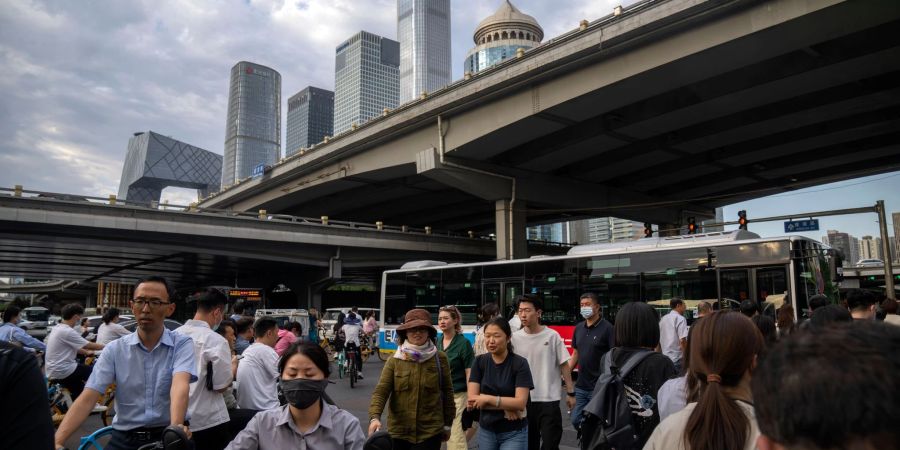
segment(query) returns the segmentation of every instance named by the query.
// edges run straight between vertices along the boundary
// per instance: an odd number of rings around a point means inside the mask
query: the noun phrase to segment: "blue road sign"
[[[784,231],[787,233],[796,232],[815,231],[819,230],[819,223],[818,219],[807,219],[809,220],[789,221],[784,222]]]
[[[256,165],[253,169],[251,173],[251,177],[254,178],[259,177],[263,175],[265,170],[265,166],[263,163]]]

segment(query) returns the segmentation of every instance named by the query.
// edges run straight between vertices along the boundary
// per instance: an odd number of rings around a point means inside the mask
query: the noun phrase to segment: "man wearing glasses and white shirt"
[[[226,339],[212,329],[218,327],[224,318],[227,299],[222,292],[214,288],[209,288],[196,296],[197,312],[193,318],[174,331],[189,337],[193,340],[196,370],[200,380],[190,385],[189,402],[189,412],[194,443],[198,449],[211,450],[220,450],[226,447],[229,441],[229,416],[223,393],[230,385],[232,381],[231,347]]]
[[[196,380],[193,343],[190,338],[166,329],[163,320],[175,311],[175,290],[163,277],[148,277],[137,284],[131,305],[138,324],[137,332],[116,340],[106,346],[96,364],[83,393],[70,408],[55,434],[55,448],[65,448],[64,443],[82,424],[101,395],[112,382],[116,384],[116,415],[112,425],[114,429],[111,440],[103,447],[108,450],[135,450],[142,446],[160,440],[164,428],[169,425],[181,427],[189,434],[186,419],[190,383]]]
[[[53,328],[46,340],[45,369],[47,378],[52,381],[57,381],[68,390],[73,400],[79,398],[92,371],[92,367],[77,362],[76,353],[88,356],[94,355],[94,351],[104,349],[103,345],[87,341],[73,327],[81,321],[84,310],[81,305],[72,303],[63,306],[61,311],[62,321]]]

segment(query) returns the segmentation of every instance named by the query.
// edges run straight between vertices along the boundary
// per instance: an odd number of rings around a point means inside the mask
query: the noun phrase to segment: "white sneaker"
[[[360,380],[364,378],[362,373],[360,371],[357,375],[358,379],[360,379]]]
[[[98,403],[98,404],[95,405],[91,412],[93,413],[97,413],[107,411],[108,407]]]

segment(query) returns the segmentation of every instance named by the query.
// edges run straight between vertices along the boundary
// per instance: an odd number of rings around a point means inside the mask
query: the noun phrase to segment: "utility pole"
[[[879,224],[882,243],[882,254],[885,255],[884,261],[886,297],[896,301],[896,295],[894,285],[892,262],[890,250],[890,243],[888,233],[885,209],[883,200],[878,200],[875,207],[878,217]]]

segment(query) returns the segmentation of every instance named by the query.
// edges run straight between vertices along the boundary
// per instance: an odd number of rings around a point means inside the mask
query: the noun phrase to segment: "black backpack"
[[[649,350],[639,352],[631,355],[620,369],[615,364],[613,354],[616,348],[605,354],[601,361],[601,374],[595,386],[591,399],[584,409],[579,437],[581,450],[626,450],[637,448],[640,439],[633,425],[632,411],[628,403],[623,380],[628,373],[653,352]]]

